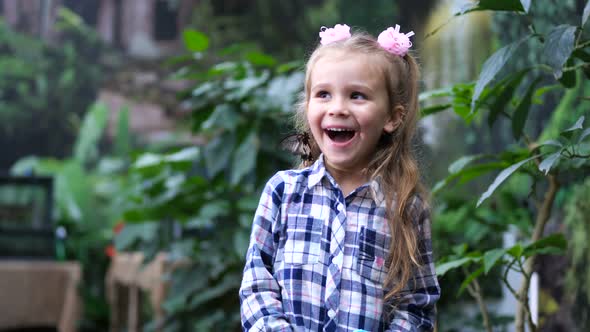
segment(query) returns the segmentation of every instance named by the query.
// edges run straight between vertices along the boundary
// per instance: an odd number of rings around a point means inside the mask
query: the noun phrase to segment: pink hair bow
[[[351,37],[350,28],[347,24],[337,24],[332,28],[327,28],[323,26],[320,30],[319,35],[321,39],[320,44],[325,45],[334,42],[347,39]]]
[[[414,35],[413,30],[405,34],[399,32],[400,26],[396,24],[394,28],[390,27],[379,34],[378,39],[378,43],[386,50],[390,53],[395,54],[402,57],[406,55],[408,51],[412,44],[409,38]]]

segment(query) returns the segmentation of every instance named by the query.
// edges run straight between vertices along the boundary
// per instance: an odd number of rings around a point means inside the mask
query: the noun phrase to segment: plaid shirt
[[[418,196],[413,199],[410,209],[419,233],[420,254],[424,265],[414,272],[413,278],[399,296],[391,303],[382,303],[385,292],[383,285],[387,273],[385,264],[391,239],[385,215],[385,203],[375,181],[360,187],[345,197],[332,177],[326,170],[321,157],[314,165],[305,169],[279,172],[269,180],[262,194],[254,220],[240,292],[242,326],[244,331],[355,331],[359,329],[369,331],[431,331],[434,323],[434,306],[440,295],[432,257],[429,213]]]

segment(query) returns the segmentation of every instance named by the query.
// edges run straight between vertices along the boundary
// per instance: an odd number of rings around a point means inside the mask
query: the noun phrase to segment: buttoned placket
[[[334,216],[331,223],[330,256],[330,263],[328,269],[328,278],[326,284],[326,297],[325,302],[327,306],[327,313],[329,320],[325,326],[323,331],[336,331],[338,323],[338,318],[340,299],[340,293],[343,263],[344,263],[344,250],[346,231],[346,207],[343,195],[339,187],[329,189],[327,188],[324,190],[333,190],[334,195],[326,195],[336,197],[331,209]]]

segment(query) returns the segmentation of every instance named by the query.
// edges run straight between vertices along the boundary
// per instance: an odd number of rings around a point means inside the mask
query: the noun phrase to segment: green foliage
[[[5,150],[0,161],[0,168],[7,168],[10,163],[27,154],[37,154],[63,156],[68,153],[77,131],[77,124],[85,111],[94,100],[101,77],[101,67],[96,61],[104,51],[104,47],[94,32],[84,26],[74,14],[65,10],[60,10],[56,26],[61,39],[52,44],[13,31],[0,19],[0,142],[14,148]]]
[[[302,85],[303,74],[293,70],[294,65],[278,66],[273,58],[261,53],[251,52],[245,57],[225,59],[222,54],[206,54],[207,37],[196,31],[189,30],[183,34],[188,51],[201,53],[201,61],[206,64],[212,56],[220,61],[205,69],[190,62],[176,73],[181,78],[199,78],[199,82],[182,96],[182,103],[192,109],[191,125],[192,131],[206,142],[202,146],[183,147],[164,153],[144,153],[137,156],[129,170],[129,190],[125,200],[128,204],[123,216],[128,225],[114,241],[119,249],[140,249],[150,257],[160,250],[168,251],[172,261],[190,258],[191,264],[171,274],[171,291],[164,305],[169,315],[167,329],[171,331],[193,330],[236,330],[239,326],[239,306],[237,292],[240,283],[244,256],[248,245],[251,222],[261,189],[272,174],[293,164],[294,160],[279,150],[279,141],[287,134],[291,108]],[[168,236],[169,221],[180,227],[180,235]],[[232,54],[241,54],[236,48]]]
[[[503,47],[490,56],[483,65],[483,68],[476,84],[472,99],[471,110],[473,112],[476,104],[483,90],[496,76],[506,63],[513,55],[516,49],[526,40],[522,39]]]
[[[587,330],[590,326],[590,318],[587,309],[590,305],[590,263],[590,249],[588,243],[590,236],[590,225],[589,221],[590,211],[590,202],[587,197],[590,197],[590,179],[586,179],[583,183],[577,185],[569,192],[570,196],[566,204],[565,211],[565,224],[567,225],[570,238],[569,256],[571,260],[571,266],[567,273],[567,289],[573,303],[573,316],[578,318],[580,330]]]
[[[441,277],[457,270],[463,272],[463,281],[458,290],[459,294],[475,280],[495,271],[500,271],[500,278],[520,301],[527,301],[507,283],[506,274],[511,270],[521,273],[527,283],[532,272],[528,263],[540,254],[563,254],[568,244],[564,234],[557,234],[541,239],[545,224],[550,217],[558,183],[567,186],[578,181],[590,168],[590,129],[585,120],[588,111],[584,104],[583,92],[587,84],[580,82],[590,65],[590,57],[585,56],[590,46],[590,40],[583,27],[585,18],[573,23],[554,22],[548,25],[536,16],[540,4],[533,4],[529,1],[479,1],[466,7],[457,16],[480,10],[504,11],[519,15],[528,27],[528,31],[505,40],[506,44],[488,58],[484,64],[478,80],[473,84],[456,84],[452,87],[421,94],[421,100],[442,97],[442,102],[426,109],[423,113],[430,114],[451,109],[468,123],[486,117],[490,128],[507,123],[511,127],[514,140],[495,153],[480,153],[461,157],[449,167],[449,175],[434,186],[433,192],[445,201],[449,196],[446,192],[452,184],[465,184],[496,170],[500,172],[476,202],[477,210],[492,210],[491,215],[509,216],[500,231],[508,231],[510,225],[516,226],[523,236],[532,236],[532,241],[518,243],[509,248],[488,246],[468,238],[454,240],[449,245],[462,250],[442,250],[447,253],[440,261],[436,271]],[[442,221],[464,226],[475,221],[467,216],[478,215],[469,208],[449,206],[436,217],[443,216]],[[502,188],[515,179],[525,178],[529,180],[528,192],[518,194],[505,201],[506,194],[514,191],[514,187]],[[542,55],[525,62],[517,60],[522,48]],[[549,102],[555,96],[565,96],[557,108],[548,109]],[[532,223],[518,222],[517,211]],[[542,126],[541,130],[531,130],[531,121]],[[435,236],[440,236],[443,225],[434,228]],[[550,116],[537,114],[542,108]],[[552,119],[554,123],[539,122],[544,119]],[[455,214],[450,220],[444,218],[450,214]],[[577,115],[572,119],[572,108]],[[466,103],[470,112],[465,113]],[[506,121],[498,124],[501,119]]]
[[[589,46],[583,41],[577,40],[578,46],[574,47],[574,41],[571,28],[564,26],[559,26],[549,32],[548,38],[536,36],[541,40],[545,41],[544,48],[547,60],[552,65],[538,64],[534,70],[528,68],[518,72],[506,74],[495,86],[487,88],[488,85],[506,63],[513,53],[512,48],[517,47],[522,41],[518,41],[502,48],[492,55],[485,63],[471,96],[471,111],[476,112],[488,109],[489,115],[489,121],[492,125],[499,113],[512,119],[513,134],[517,140],[523,138],[528,139],[524,131],[527,118],[533,104],[533,99],[542,97],[543,89],[553,88],[554,82],[548,81],[547,70],[551,72],[556,80],[561,76],[556,73],[562,72],[565,64],[563,58],[569,58],[576,48],[583,49]],[[481,197],[479,203],[488,198],[501,183],[521,166],[530,161],[539,159],[547,153],[539,154],[533,149],[524,155],[520,152],[517,153],[525,158],[503,170],[485,193]],[[458,84],[451,89],[433,94],[424,94],[422,99],[445,96],[452,98],[453,102],[429,107],[438,111],[452,107],[457,114],[463,116],[468,122],[470,118],[465,117],[463,105],[456,102],[460,89],[465,85]],[[571,159],[576,159],[580,167],[588,167],[586,162],[587,158],[586,154],[587,144],[583,142],[586,136],[581,134],[579,141],[568,141],[570,152],[567,157]],[[533,75],[534,80],[519,99],[514,101],[513,93],[524,75]],[[546,173],[562,154],[556,152],[541,162],[540,170]],[[451,171],[451,176],[435,186],[435,192],[448,182],[467,173],[462,169]],[[575,71],[587,66],[588,62],[580,62],[577,67],[566,67],[565,71]],[[510,104],[515,105],[511,115],[503,107]],[[561,133],[562,139],[567,139],[568,133],[572,130],[567,130]],[[546,82],[542,88],[535,88],[541,82]],[[514,149],[504,152],[514,155]],[[490,171],[496,167],[485,167]],[[579,125],[576,129],[583,129]],[[577,153],[580,148],[583,152]]]
[[[125,205],[119,200],[129,188],[125,176],[126,164],[124,158],[106,157],[99,158],[97,153],[105,125],[107,110],[104,105],[96,104],[90,107],[82,122],[83,126],[74,145],[75,149],[70,157],[60,159],[31,156],[23,158],[14,164],[11,170],[12,174],[26,175],[32,173],[54,177],[54,193],[55,205],[53,219],[55,227],[61,226],[65,228],[67,233],[65,259],[78,261],[82,265],[83,279],[80,289],[84,304],[84,319],[80,322],[82,331],[102,331],[108,324],[108,307],[105,299],[104,280],[109,259],[104,251],[112,238],[112,227],[117,223]],[[126,116],[119,119],[119,127],[122,131],[128,121]],[[129,147],[131,143],[116,141],[115,147]],[[120,132],[119,139],[129,139],[129,134]],[[120,154],[127,155],[130,150],[118,150]]]

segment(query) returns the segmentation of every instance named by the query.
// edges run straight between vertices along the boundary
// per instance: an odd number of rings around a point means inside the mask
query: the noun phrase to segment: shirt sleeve
[[[433,259],[431,235],[431,226],[430,213],[428,209],[420,198],[416,198],[413,203],[411,212],[419,230],[418,239],[418,243],[420,255],[423,264],[420,268],[416,268],[414,275],[410,279],[408,284],[402,292],[392,301],[395,305],[391,306],[390,311],[391,322],[387,331],[396,332],[433,331],[435,322],[435,304],[440,297],[440,289],[436,275]]]
[[[241,307],[241,322],[243,331],[293,331],[284,313],[281,298],[281,292],[279,284],[273,276],[273,263],[278,244],[278,236],[274,236],[280,227],[280,208],[285,184],[279,175],[275,175],[266,185],[261,197],[254,219],[252,229],[241,286],[239,292]]]

